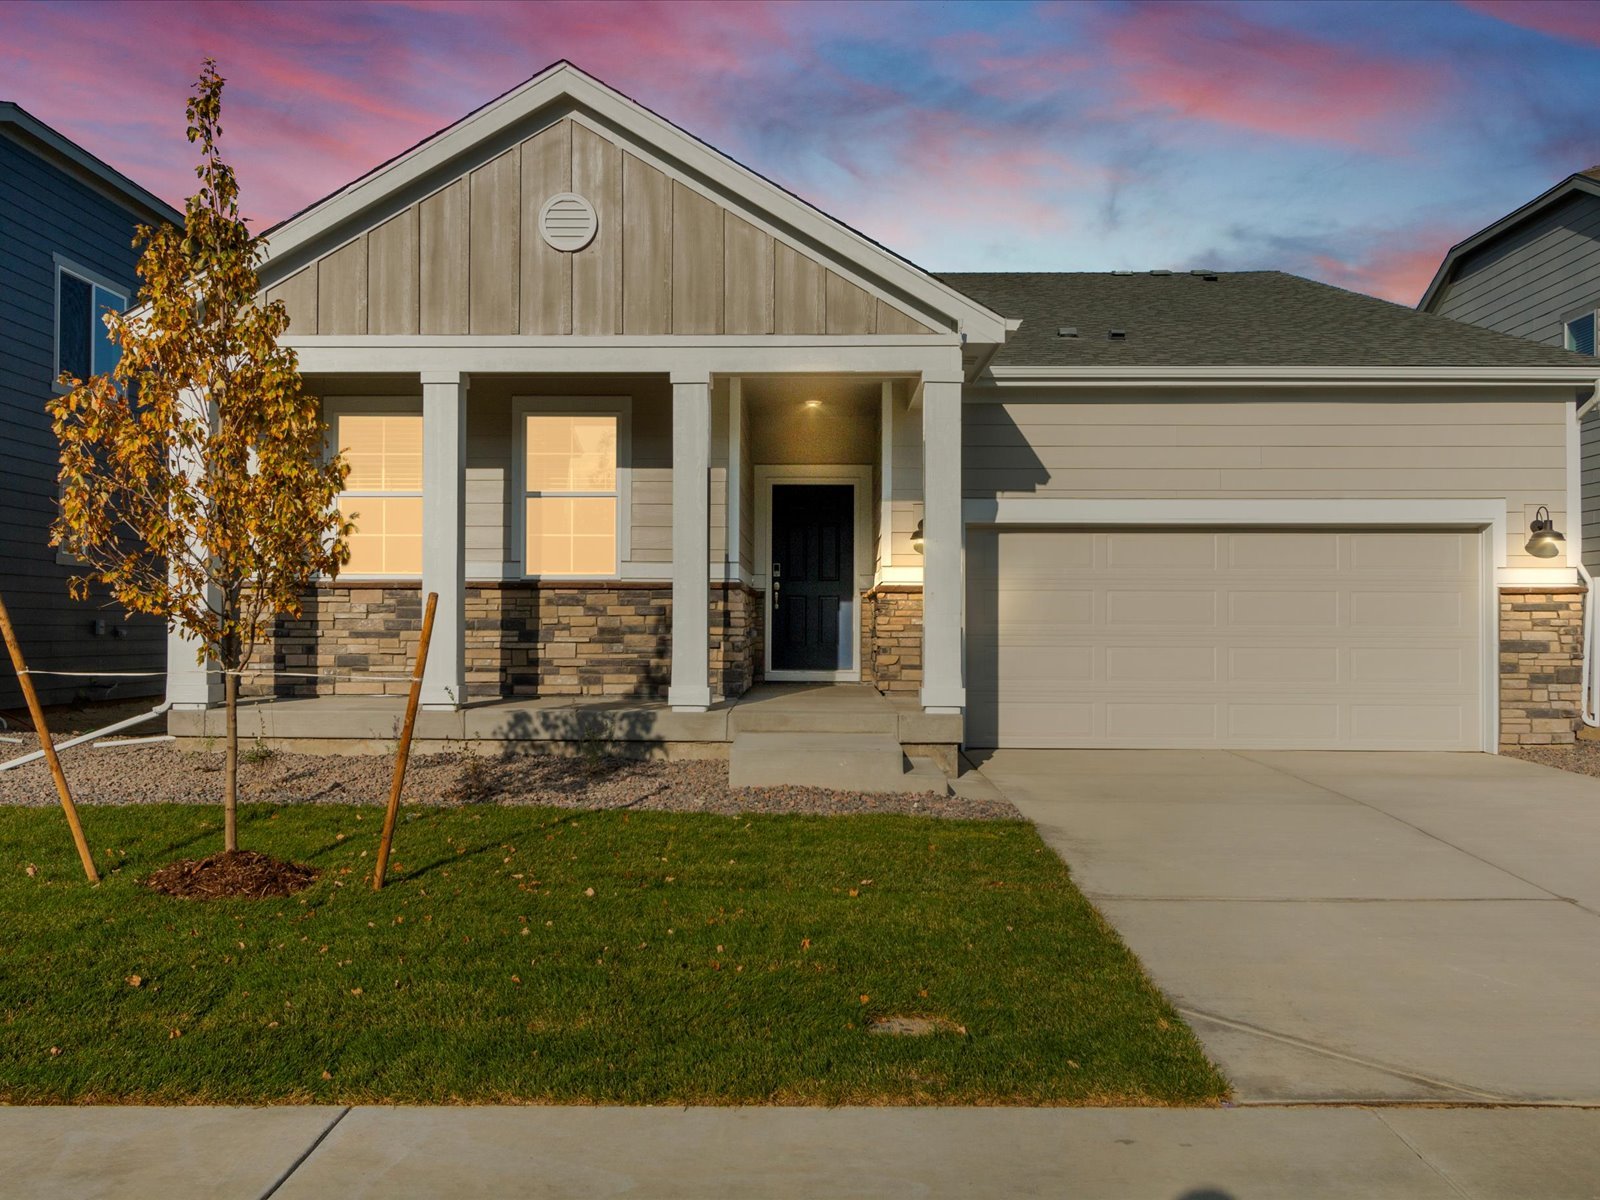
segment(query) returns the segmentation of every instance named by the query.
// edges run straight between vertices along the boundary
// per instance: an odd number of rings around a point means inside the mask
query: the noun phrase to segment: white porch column
[[[711,415],[709,376],[699,373],[681,376],[675,373],[672,378],[673,401],[672,480],[672,560],[671,671],[668,702],[675,711],[704,711],[710,706],[709,669],[709,484]]]
[[[424,602],[429,591],[439,596],[422,693],[424,709],[455,709],[465,701],[465,543],[464,534],[466,422],[468,377],[459,371],[421,372],[423,396],[423,519],[422,594]]]
[[[964,587],[963,583],[962,456],[962,381],[958,365],[945,376],[925,374],[922,382],[924,490],[923,677],[921,704],[929,712],[960,713],[965,703],[963,625]]]
[[[217,663],[198,661],[199,642],[169,627],[167,645],[166,700],[178,709],[200,709],[222,704],[224,700],[223,679]],[[185,392],[181,400],[196,416],[203,409],[215,428],[216,414],[204,393],[192,389]],[[193,478],[201,469],[199,461],[188,453],[180,452],[174,456],[173,467],[175,471]],[[220,590],[207,586],[206,591],[207,602],[215,608],[220,600]]]

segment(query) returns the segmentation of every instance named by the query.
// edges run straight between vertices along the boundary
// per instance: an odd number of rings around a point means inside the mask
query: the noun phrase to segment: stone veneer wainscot
[[[1499,593],[1499,619],[1500,742],[1502,746],[1572,744],[1581,721],[1582,661],[1584,592],[1582,588],[1543,588],[1537,591],[1503,590]]]

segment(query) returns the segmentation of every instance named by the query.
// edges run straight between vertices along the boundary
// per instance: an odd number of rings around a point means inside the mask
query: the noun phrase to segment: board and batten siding
[[[584,124],[569,118],[558,121],[453,180],[266,289],[267,299],[284,301],[296,334],[524,334],[529,335],[914,334],[935,332],[922,322],[681,182]],[[538,233],[538,214],[548,197],[568,190],[586,197],[596,209],[599,230],[591,243],[573,254],[552,250]]]
[[[58,447],[44,406],[54,396],[55,253],[123,287],[130,297],[137,291],[136,254],[131,243],[138,217],[21,143],[0,134],[0,515],[0,587],[32,668],[39,670],[164,671],[166,646],[163,622],[149,617],[129,617],[98,588],[83,603],[70,600],[67,588],[73,571],[49,545],[49,527],[57,512]],[[46,704],[78,699],[151,695],[162,691],[162,680],[60,679],[41,677],[35,682]],[[0,656],[0,708],[18,706],[22,699],[8,659]]]
[[[1564,347],[1564,321],[1581,309],[1600,310],[1600,197],[1577,193],[1554,205],[1539,216],[1462,257],[1430,308],[1441,315],[1558,347]],[[1582,425],[1583,557],[1590,570],[1600,570],[1600,418],[1592,413]]]
[[[1523,551],[1527,522],[1537,505],[1547,505],[1560,528],[1564,522],[1568,403],[1543,391],[1534,395],[1508,389],[1487,400],[1482,392],[1353,398],[1312,391],[1275,393],[1249,399],[1165,399],[1142,392],[1103,398],[1031,393],[1027,399],[970,399],[964,410],[964,492],[968,498],[1506,498],[1509,567],[1541,566]]]

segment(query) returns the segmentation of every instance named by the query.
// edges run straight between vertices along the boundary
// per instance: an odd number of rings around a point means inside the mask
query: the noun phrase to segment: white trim
[[[1482,749],[1498,754],[1500,689],[1498,667],[1499,587],[1507,584],[1507,577],[1544,572],[1507,569],[1506,503],[1503,499],[1389,500],[1303,499],[1221,500],[1199,499],[1094,500],[1027,498],[964,501],[963,518],[968,526],[1138,526],[1201,527],[1214,526],[1343,528],[1350,527],[1447,528],[1479,529],[1482,559],[1480,672]],[[1576,571],[1566,569],[1555,572],[1566,585],[1576,581]]]
[[[1249,386],[1359,384],[1382,383],[1398,386],[1457,385],[1595,385],[1594,370],[1578,366],[1476,367],[1269,366],[1002,366],[992,368],[981,382],[999,386],[1038,386],[1088,383],[1103,387],[1135,387],[1159,382],[1195,386]]]
[[[880,578],[891,569],[893,561],[893,530],[892,523],[894,432],[895,410],[893,381],[885,380],[881,385],[880,418],[880,468],[878,563],[878,574]]]
[[[371,396],[344,396],[322,397],[320,416],[328,431],[324,451],[330,459],[344,448],[335,444],[338,417],[346,414],[423,417],[423,398],[419,395]],[[420,569],[414,572],[346,574],[341,572],[337,577],[322,575],[315,576],[314,583],[333,583],[346,584],[368,582],[383,584],[420,578]],[[341,491],[338,497],[369,498],[423,498],[423,487],[421,479],[415,490],[368,491]],[[422,447],[424,464],[428,455],[428,447],[425,440]],[[424,524],[423,535],[426,543],[428,531]]]
[[[1566,528],[1564,532],[1566,551],[1565,562],[1574,569],[1583,562],[1583,519],[1581,430],[1578,404],[1568,406],[1565,447],[1566,498],[1564,516]]]
[[[723,578],[728,581],[742,581],[744,576],[742,557],[742,506],[743,452],[745,413],[742,395],[742,379],[733,376],[728,382],[729,386],[725,476],[725,542]]]
[[[622,579],[624,566],[631,558],[632,396],[540,396],[517,395],[512,397],[512,416],[513,424],[511,478],[513,503],[509,521],[512,538],[510,564],[516,573],[512,578],[533,581],[604,581]],[[530,575],[526,571],[525,555],[526,445],[526,417],[531,414],[560,416],[569,415],[615,415],[618,424],[616,481],[617,519],[617,571],[605,574]]]
[[[552,118],[586,116],[585,121],[679,167],[707,194],[770,214],[791,233],[787,239],[878,276],[929,312],[944,314],[979,342],[1004,342],[1008,326],[1002,317],[768,181],[568,63],[562,61],[273,230],[268,265],[280,260],[294,261],[320,249],[313,243],[337,234],[338,228],[404,191],[425,185],[430,174],[451,168],[473,149],[519,134],[541,110],[550,110]]]
[[[846,465],[754,465],[756,554],[753,573],[754,585],[763,595],[763,629],[770,631],[772,594],[768,572],[771,554],[772,486],[778,484],[848,485],[853,488],[855,586],[852,593],[851,652],[852,667],[835,671],[775,671],[772,667],[772,638],[763,637],[764,677],[772,682],[801,681],[859,682],[861,675],[860,649],[862,609],[860,595],[870,587],[873,574],[871,552],[871,507],[872,465]]]
[[[1572,587],[1580,582],[1575,563],[1573,566],[1548,568],[1497,568],[1495,580],[1499,588]]]
[[[52,392],[57,395],[65,395],[69,391],[58,383],[62,368],[60,362],[60,331],[61,327],[60,296],[61,274],[66,273],[91,286],[89,355],[90,361],[86,379],[94,374],[94,354],[96,338],[104,336],[104,327],[96,328],[94,301],[94,289],[98,288],[116,295],[122,302],[121,312],[126,314],[131,298],[127,285],[111,281],[108,277],[84,267],[58,252],[52,252],[52,293],[51,304],[52,326],[52,373],[50,377]]]

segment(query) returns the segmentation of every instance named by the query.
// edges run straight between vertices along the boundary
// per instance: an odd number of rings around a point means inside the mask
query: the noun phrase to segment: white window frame
[[[757,589],[763,593],[763,629],[772,629],[772,590],[770,584],[772,504],[774,485],[841,485],[853,488],[855,586],[851,601],[852,608],[850,666],[832,671],[775,670],[772,665],[772,638],[763,637],[763,676],[771,682],[860,682],[862,672],[861,649],[862,594],[872,587],[874,550],[871,537],[872,497],[872,466],[868,464],[822,465],[753,465],[755,488],[756,558],[754,575]]]
[[[336,442],[338,417],[345,415],[414,416],[421,420],[423,408],[421,396],[359,397],[338,396],[322,399],[322,418],[329,430],[327,448],[329,461],[343,449]],[[342,573],[336,579],[341,582],[420,580],[420,573]],[[415,491],[340,491],[339,498],[423,498],[423,489],[420,485]],[[425,440],[422,454],[426,459],[427,449]],[[320,576],[321,581],[329,581],[331,577]]]
[[[1560,332],[1562,348],[1574,353],[1582,353],[1570,345],[1569,327],[1572,322],[1590,316],[1595,322],[1595,357],[1600,357],[1600,299],[1594,302],[1571,311],[1563,316],[1561,320]]]
[[[511,558],[517,578],[539,581],[592,580],[601,581],[622,579],[631,556],[632,428],[632,396],[514,396],[512,406],[514,427],[510,526],[512,534]],[[616,563],[613,572],[602,574],[529,574],[526,559],[526,501],[529,496],[526,474],[526,418],[531,415],[552,416],[583,416],[608,415],[617,418],[616,511]],[[577,491],[560,495],[608,497],[614,493]]]
[[[93,373],[94,349],[96,338],[104,336],[104,329],[95,327],[93,289],[98,288],[116,296],[123,302],[121,311],[126,312],[129,306],[130,294],[126,285],[113,282],[109,278],[57,253],[53,253],[52,296],[52,371],[50,382],[53,394],[64,395],[69,391],[58,383],[61,372],[60,355],[60,329],[61,325],[60,296],[61,275],[66,273],[91,286],[90,323],[90,373]]]

